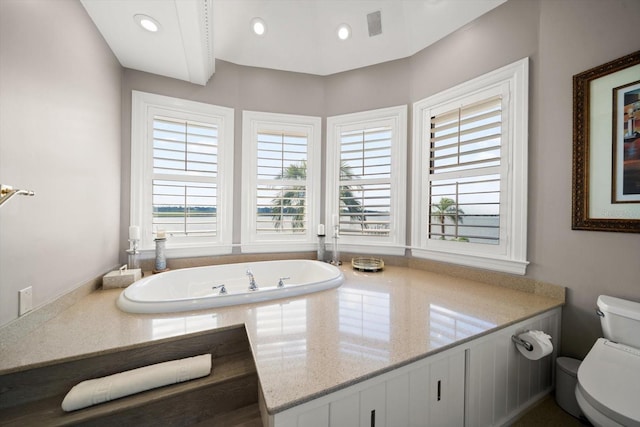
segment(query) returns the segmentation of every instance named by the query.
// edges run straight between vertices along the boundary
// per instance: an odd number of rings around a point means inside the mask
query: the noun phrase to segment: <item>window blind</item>
[[[390,232],[391,190],[391,159],[392,129],[389,125],[374,128],[345,131],[340,133],[340,176],[339,185],[340,191],[339,226],[340,234],[347,235],[388,236]]]
[[[152,225],[154,230],[162,229],[171,235],[184,236],[215,236],[217,232],[217,204],[218,132],[217,126],[203,123],[159,117],[153,117],[153,170],[152,193],[153,216]]]
[[[257,135],[257,201],[256,234],[296,234],[305,233],[308,227],[307,212],[308,185],[307,178],[308,138],[306,134],[291,132],[273,132],[259,131]]]
[[[430,120],[429,197],[430,216],[429,227],[429,238],[434,239],[491,244],[499,244],[500,236],[500,209],[502,138],[502,96],[496,96],[432,116]]]

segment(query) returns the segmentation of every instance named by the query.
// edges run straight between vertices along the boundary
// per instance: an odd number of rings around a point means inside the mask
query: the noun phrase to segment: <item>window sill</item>
[[[296,243],[288,244],[282,241],[271,241],[273,242],[261,243],[245,243],[241,245],[241,253],[273,253],[296,252],[316,251],[318,247],[316,243]]]
[[[350,244],[344,243],[345,244],[339,242],[339,248],[340,252],[344,252],[358,254],[380,255],[399,256],[405,256],[405,246],[395,246],[390,243],[388,246],[376,245]],[[327,237],[326,246],[327,252],[331,252],[333,245],[333,240]]]
[[[460,254],[430,250],[413,248],[411,252],[413,257],[420,258],[478,268],[524,276],[526,273],[526,268],[529,263],[528,261],[515,260],[493,257],[485,257],[474,255],[464,254]]]
[[[227,255],[232,253],[232,245],[224,245],[220,246],[201,246],[179,247],[165,247],[165,256],[168,258],[178,258],[201,257],[206,256]],[[155,248],[148,248],[140,250],[141,259],[153,259],[155,256]]]

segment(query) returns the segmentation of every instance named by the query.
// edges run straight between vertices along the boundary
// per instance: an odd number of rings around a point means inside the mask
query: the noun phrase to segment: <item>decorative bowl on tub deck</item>
[[[339,287],[344,282],[344,276],[338,268],[330,264],[311,260],[278,260],[207,266],[174,270],[146,277],[132,284],[121,293],[117,302],[118,307],[124,311],[132,313],[158,313],[187,311],[272,300],[291,297]]]

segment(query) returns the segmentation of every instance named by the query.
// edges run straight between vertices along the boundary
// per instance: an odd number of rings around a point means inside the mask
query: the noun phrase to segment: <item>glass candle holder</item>
[[[138,239],[129,239],[130,247],[126,252],[128,256],[127,265],[127,269],[140,269],[140,254],[138,250]]]
[[[325,235],[318,235],[318,237],[317,260],[320,261],[325,261],[325,256],[326,258],[325,251]]]
[[[167,270],[166,261],[165,250],[166,238],[155,239],[156,248],[155,257],[155,265],[154,272],[161,272]]]

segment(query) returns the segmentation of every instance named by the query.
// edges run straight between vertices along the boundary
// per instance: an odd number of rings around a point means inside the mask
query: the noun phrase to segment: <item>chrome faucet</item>
[[[247,288],[251,291],[255,291],[258,290],[258,286],[257,285],[253,274],[249,268],[246,272],[246,275],[249,276],[249,288]]]
[[[219,295],[225,295],[227,294],[227,290],[226,289],[225,284],[219,284],[221,285],[214,286],[213,285],[212,290],[219,289]]]
[[[277,287],[279,288],[283,288],[284,286],[284,280],[287,280],[291,278],[289,277],[280,277]]]

